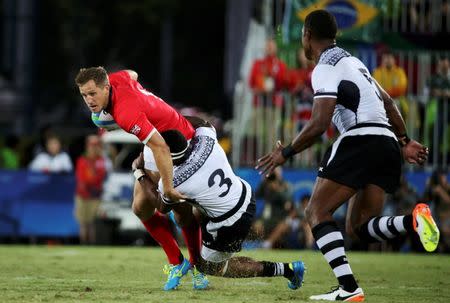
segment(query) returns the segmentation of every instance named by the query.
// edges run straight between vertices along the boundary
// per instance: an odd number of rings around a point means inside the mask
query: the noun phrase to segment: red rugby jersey
[[[195,131],[191,124],[180,114],[176,110],[166,103],[160,98],[144,89],[138,82],[132,79],[127,71],[124,70],[114,73],[108,75],[111,86],[111,91],[109,104],[107,110],[114,118],[117,124],[124,130],[137,136],[142,143],[146,144],[155,131],[161,132],[172,129],[180,131],[188,140],[192,138]]]

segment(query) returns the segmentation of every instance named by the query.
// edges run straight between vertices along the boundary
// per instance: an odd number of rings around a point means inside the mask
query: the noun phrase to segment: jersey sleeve
[[[119,113],[115,115],[116,122],[121,128],[127,132],[135,135],[144,144],[146,144],[157,130],[154,126],[148,119],[144,112],[130,108],[125,109],[127,110],[123,110]]]
[[[215,140],[217,140],[217,136],[215,128],[211,127],[201,127],[197,128],[194,136],[207,136],[212,138]]]
[[[337,98],[338,86],[340,81],[339,78],[339,74],[335,66],[330,65],[326,64],[319,64],[314,68],[311,79],[312,83],[312,87],[314,92],[314,99],[323,98]]]

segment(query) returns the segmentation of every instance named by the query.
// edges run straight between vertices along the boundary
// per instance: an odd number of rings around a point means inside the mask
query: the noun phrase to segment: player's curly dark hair
[[[161,135],[169,147],[173,161],[176,165],[181,163],[185,160],[188,144],[187,140],[181,132],[177,130],[168,130],[160,133]]]
[[[79,86],[86,84],[88,81],[93,80],[97,86],[103,86],[109,83],[107,71],[101,66],[97,67],[81,68],[80,70],[75,78],[75,83]]]
[[[335,17],[332,14],[325,10],[315,10],[307,15],[305,19],[304,27],[312,32],[312,36],[316,39],[320,40],[329,39],[335,39],[337,32],[337,25]]]

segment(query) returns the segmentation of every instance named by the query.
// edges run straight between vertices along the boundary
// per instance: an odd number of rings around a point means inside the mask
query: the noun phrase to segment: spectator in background
[[[18,169],[20,165],[19,156],[17,150],[18,145],[19,141],[17,136],[14,135],[10,135],[6,137],[2,147],[0,149],[0,168],[5,169],[14,170]]]
[[[297,51],[297,56],[298,68],[289,70],[287,82],[290,93],[298,97],[301,102],[307,102],[312,103],[313,96],[313,92],[311,82],[311,76],[315,65],[313,61],[308,60],[305,55],[303,47]]]
[[[447,179],[445,172],[441,170],[435,170],[427,181],[427,184],[424,195],[424,201],[431,201],[437,215],[439,225],[441,229],[441,246],[439,247],[440,251],[450,252],[450,185]]]
[[[267,239],[263,242],[262,247],[266,249],[279,246],[290,248],[313,248],[315,244],[311,229],[305,217],[304,211],[311,195],[305,195],[301,197],[298,205],[289,202],[285,204],[286,210],[288,214],[285,219],[279,222],[270,234]]]
[[[404,117],[408,114],[409,109],[408,104],[406,99],[407,79],[405,72],[402,68],[396,65],[395,59],[393,53],[387,52],[382,55],[382,61],[380,66],[374,70],[373,75],[375,79],[385,90],[392,98],[396,100]]]
[[[445,127],[449,127],[450,119],[450,70],[449,59],[445,57],[438,58],[436,73],[431,76],[427,83],[425,90],[425,94],[429,99],[427,104],[426,127],[430,129],[426,132],[432,135],[428,138],[431,143],[431,156],[434,155],[436,149],[440,152],[440,143],[444,140],[449,140],[449,137],[445,138]],[[437,159],[438,163],[442,163],[440,159]],[[438,142],[433,142],[435,137]]]
[[[43,126],[39,128],[38,140],[34,146],[32,150],[32,156],[34,157],[38,154],[45,151],[46,149],[46,143],[48,138],[52,136],[54,136],[54,130],[52,125],[50,124],[44,124]]]
[[[286,82],[287,70],[286,64],[282,60],[277,57],[277,47],[276,42],[272,39],[268,39],[266,42],[265,53],[265,57],[261,59],[257,59],[253,64],[250,75],[250,86],[255,94],[256,95],[274,93],[274,102],[278,103],[277,99],[282,97],[280,96],[276,96],[285,86]]]
[[[75,212],[75,217],[79,224],[80,230],[79,229],[80,244],[94,244],[96,240],[95,236],[96,234],[94,221],[100,204],[100,200],[103,189],[103,185],[106,175],[106,162],[102,155],[102,148],[100,138],[96,135],[91,135],[86,138],[85,153],[78,158],[76,162],[76,181]]]
[[[39,152],[29,165],[29,169],[33,171],[37,171],[47,173],[65,173],[73,171],[73,166],[70,158],[68,154],[62,150],[60,139],[55,135],[51,135],[46,139],[45,146],[45,151]]]
[[[254,222],[253,229],[256,235],[261,238],[264,239],[268,233],[272,232],[277,224],[284,220],[289,214],[293,204],[292,191],[289,183],[283,179],[281,168],[277,168],[271,176],[263,179],[256,191],[256,199],[264,199],[264,207],[262,217]]]
[[[280,127],[282,122],[281,117],[281,111],[284,103],[282,91],[286,87],[287,73],[287,68],[285,63],[277,57],[277,43],[272,39],[268,39],[266,42],[264,58],[255,60],[251,68],[249,85],[255,95],[253,100],[254,110],[252,119],[253,123],[252,129],[255,133],[255,145],[258,140],[264,140],[265,136],[271,139],[275,139],[275,135]]]
[[[313,92],[311,82],[312,71],[315,65],[313,61],[308,60],[305,55],[303,48],[300,48],[297,53],[298,68],[290,70],[288,74],[288,88],[295,101],[293,104],[295,105],[293,121],[295,130],[299,132],[310,119],[312,112]],[[303,154],[301,158],[303,166],[308,166],[313,163],[314,153],[314,148],[308,148]]]

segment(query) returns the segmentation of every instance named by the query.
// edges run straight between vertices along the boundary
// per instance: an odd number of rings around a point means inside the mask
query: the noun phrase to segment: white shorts
[[[231,258],[236,253],[219,251],[206,247],[207,246],[202,246],[201,253],[201,257],[205,260],[209,262],[218,263],[225,261]]]
[[[151,171],[159,172],[158,168],[157,167],[153,152],[152,151],[147,145],[144,145],[143,156],[144,154],[144,168]],[[189,144],[191,140],[188,140],[188,142]]]
[[[157,172],[159,171],[156,165],[156,163],[153,152],[152,151],[147,145],[144,145],[143,156],[144,154],[144,168],[147,170],[155,171]]]

